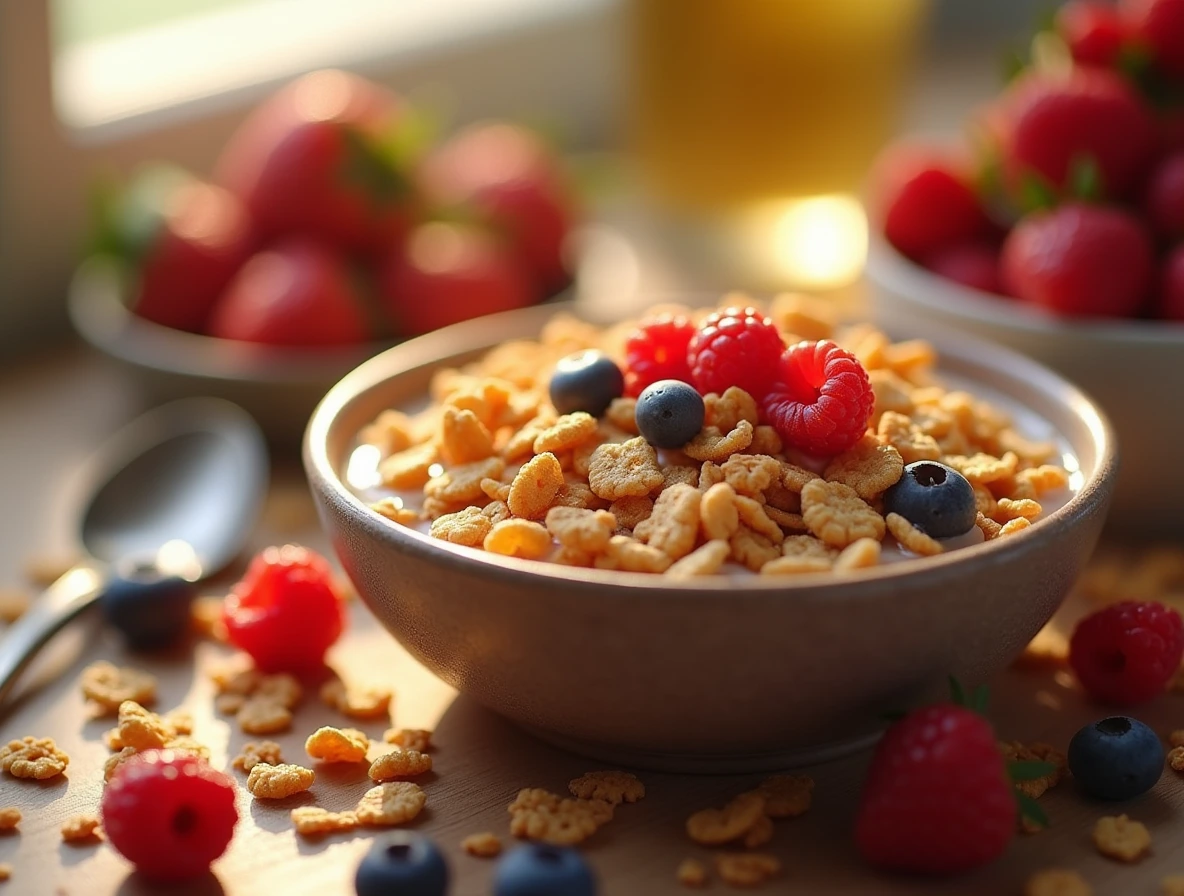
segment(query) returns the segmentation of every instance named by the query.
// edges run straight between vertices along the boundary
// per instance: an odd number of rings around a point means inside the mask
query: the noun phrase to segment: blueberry
[[[133,649],[147,650],[165,647],[179,640],[188,629],[190,620],[190,607],[196,591],[194,584],[178,576],[162,574],[149,566],[130,569],[124,575],[115,577],[103,593],[100,604],[105,620],[122,634],[128,646]]]
[[[703,399],[693,387],[679,380],[668,379],[656,382],[644,389],[638,398],[635,411],[635,420],[640,434],[652,445],[659,448],[679,448],[695,437],[701,429],[704,421],[705,411]]]
[[[938,462],[925,460],[906,465],[900,480],[885,492],[884,501],[885,511],[897,513],[934,538],[948,538],[965,534],[974,526],[977,515],[974,491],[967,479],[954,469]]]
[[[448,890],[449,872],[444,857],[434,843],[424,835],[408,831],[397,831],[377,840],[361,861],[355,875],[356,896],[443,896]]]
[[[621,396],[624,390],[624,377],[619,367],[603,353],[593,350],[587,350],[565,357],[559,361],[551,378],[549,390],[551,402],[561,415],[581,411],[600,417],[614,399]]]
[[[531,843],[512,850],[500,860],[494,874],[493,896],[595,896],[597,887],[594,874],[579,852],[573,848],[556,846],[540,843]]]
[[[1104,719],[1081,728],[1071,740],[1068,751],[1068,765],[1079,786],[1090,795],[1105,800],[1124,800],[1136,797],[1151,789],[1158,781],[1164,768],[1165,752],[1157,734],[1143,722],[1130,718],[1117,716]]]

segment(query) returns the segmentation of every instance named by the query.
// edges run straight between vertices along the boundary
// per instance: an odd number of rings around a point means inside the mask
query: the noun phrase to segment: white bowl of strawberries
[[[299,77],[251,111],[224,147],[208,180],[170,165],[149,164],[102,194],[91,253],[77,271],[68,304],[76,328],[91,344],[142,373],[140,381],[154,397],[213,392],[240,402],[278,439],[295,441],[317,400],[346,371],[393,342],[478,316],[533,305],[562,291],[569,279],[563,250],[577,210],[558,158],[535,133],[506,122],[476,123],[437,143],[426,134],[423,114],[386,88],[356,75],[330,69]]]
[[[1075,1],[1061,6],[1050,29],[1035,35],[1031,60],[992,103],[972,116],[965,145],[956,148],[903,144],[887,148],[873,172],[869,201],[873,222],[868,268],[876,317],[907,325],[932,322],[961,328],[1012,347],[1056,369],[1096,398],[1115,423],[1122,461],[1112,519],[1126,531],[1143,528],[1167,535],[1184,527],[1175,499],[1184,487],[1184,466],[1178,461],[1184,418],[1168,411],[1169,396],[1184,386],[1184,101],[1184,4],[1176,0],[1125,0],[1116,7]]]

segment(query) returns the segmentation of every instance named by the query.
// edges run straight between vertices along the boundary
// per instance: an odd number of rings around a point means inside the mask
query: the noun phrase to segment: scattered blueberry
[[[149,650],[165,647],[179,640],[189,628],[191,604],[196,592],[194,584],[178,576],[162,574],[151,567],[137,567],[113,579],[102,596],[100,603],[104,619],[121,633],[130,649]]]
[[[448,890],[449,874],[444,857],[434,843],[424,835],[408,831],[397,831],[377,840],[359,864],[355,877],[356,896],[444,896]]]
[[[619,367],[608,357],[599,351],[587,350],[567,356],[559,361],[551,378],[549,390],[551,402],[561,415],[582,410],[599,418],[613,400],[624,393],[624,377]]]
[[[643,390],[637,400],[635,412],[635,420],[640,433],[652,446],[660,448],[679,448],[695,437],[701,431],[705,414],[704,402],[697,390],[687,383],[678,380],[666,379],[654,383]]]
[[[974,526],[977,514],[974,491],[967,479],[954,469],[938,462],[925,460],[906,465],[901,479],[884,493],[885,511],[897,513],[934,538],[948,538],[965,534]]]
[[[1105,800],[1124,800],[1136,797],[1151,789],[1159,779],[1164,768],[1165,754],[1158,735],[1144,723],[1128,717],[1117,716],[1100,720],[1079,730],[1071,740],[1068,751],[1068,765],[1079,786],[1090,795]]]
[[[597,887],[594,874],[578,851],[569,847],[562,847],[539,843],[531,843],[512,850],[500,860],[494,874],[493,896],[595,896]]]

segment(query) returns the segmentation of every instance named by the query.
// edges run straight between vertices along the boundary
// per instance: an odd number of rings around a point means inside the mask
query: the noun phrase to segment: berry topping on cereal
[[[777,378],[767,391],[762,404],[764,415],[786,444],[811,455],[823,457],[837,455],[854,446],[864,434],[872,417],[875,397],[866,371],[854,355],[828,340],[816,342],[801,342],[787,349],[780,359]]]
[[[338,638],[344,628],[344,615],[328,562],[315,552],[300,546],[269,547],[253,559],[244,578],[235,586],[225,601],[224,620],[230,642],[250,654],[260,670],[297,672],[320,668],[327,650]]]
[[[1099,610],[1079,622],[1070,641],[1070,663],[1086,692],[1097,700],[1116,705],[1130,705],[1148,700],[1163,692],[1179,668],[1184,650],[1184,622],[1176,610],[1155,602],[1124,601]]]
[[[432,840],[422,834],[408,831],[396,831],[376,840],[359,865],[355,875],[356,896],[387,896],[398,893],[407,896],[443,896],[448,892],[449,872],[444,856]]]
[[[228,777],[191,754],[166,750],[153,750],[136,755],[121,764],[106,787],[101,804],[101,825],[111,845],[146,877],[157,880],[182,880],[200,875],[228,848],[238,816],[234,785]]]
[[[571,414],[582,411],[596,417],[603,415],[613,400],[623,395],[625,386],[623,374],[615,362],[601,351],[585,350],[560,359],[556,365],[550,380],[549,391],[551,402],[559,414]]]
[[[1111,800],[1127,800],[1141,795],[1151,789],[1159,779],[1164,767],[1165,756],[1164,749],[1157,734],[1145,724],[1132,718],[1117,716],[1100,720],[1079,730],[1070,742],[1068,753],[1069,768],[1081,789],[1093,797]]]
[[[530,843],[512,850],[499,860],[494,875],[493,896],[595,896],[597,889],[596,879],[592,870],[578,851],[572,848],[540,843]]]
[[[688,359],[693,383],[703,395],[712,392],[722,394],[730,387],[738,387],[754,396],[763,396],[773,384],[778,374],[778,362],[784,347],[782,337],[771,319],[755,307],[727,307],[706,317],[688,345]]]
[[[637,397],[649,386],[659,381],[671,379],[691,383],[691,371],[687,358],[689,344],[696,331],[695,325],[685,316],[666,314],[641,321],[625,341],[626,381],[626,395]]]
[[[150,567],[113,580],[104,592],[100,604],[105,621],[120,632],[131,649],[155,649],[174,643],[190,629],[190,610],[196,591],[194,584],[178,576],[165,576]]]
[[[705,416],[704,400],[695,389],[687,383],[674,379],[664,379],[647,386],[638,397],[635,410],[635,423],[640,434],[653,446],[659,448],[678,448],[691,441],[701,430]]]
[[[948,466],[935,461],[919,461],[906,465],[899,481],[884,493],[884,504],[886,512],[897,514],[932,538],[948,538],[963,535],[974,527],[977,514],[975,492],[969,481],[960,473]]]

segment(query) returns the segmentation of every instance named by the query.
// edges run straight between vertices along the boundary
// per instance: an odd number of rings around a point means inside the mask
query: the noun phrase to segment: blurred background
[[[88,206],[98,176],[125,176],[146,160],[169,160],[207,178],[224,144],[254,106],[297,75],[327,66],[347,68],[394,90],[426,109],[446,132],[490,116],[524,123],[544,134],[569,168],[582,200],[574,271],[578,288],[599,301],[670,288],[839,289],[858,276],[865,252],[860,188],[874,154],[897,132],[957,132],[970,107],[994,94],[1000,83],[1000,46],[1029,32],[1042,6],[1033,0],[974,3],[947,0],[656,0],[213,0],[28,0],[0,7],[0,362],[13,365],[26,353],[70,336],[65,304],[71,278],[91,234]]]

